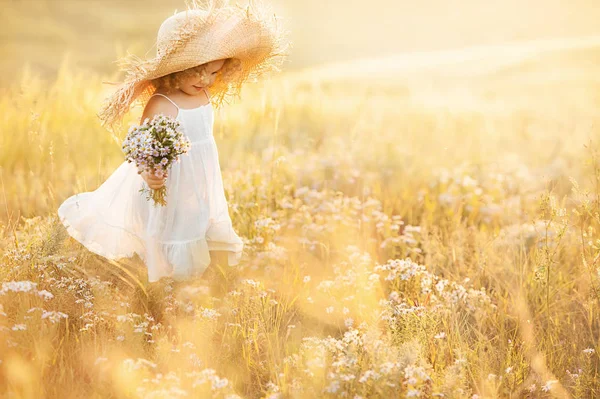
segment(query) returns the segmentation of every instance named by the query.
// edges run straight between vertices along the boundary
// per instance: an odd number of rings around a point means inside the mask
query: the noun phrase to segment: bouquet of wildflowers
[[[173,161],[178,161],[180,156],[188,151],[191,145],[189,139],[184,133],[181,124],[174,118],[160,114],[157,114],[150,121],[147,117],[141,125],[132,125],[129,129],[128,133],[122,144],[122,148],[125,154],[126,161],[136,165],[139,173],[147,172],[152,173],[160,178],[168,176],[168,170]],[[147,200],[153,199],[155,204],[166,205],[166,184],[156,190],[143,187],[138,191],[147,193]]]

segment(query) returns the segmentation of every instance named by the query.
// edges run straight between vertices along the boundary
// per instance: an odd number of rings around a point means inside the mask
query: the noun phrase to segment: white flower
[[[28,281],[12,281],[8,282],[3,282],[1,291],[26,292],[33,291],[31,290],[36,290],[37,283],[32,282]]]
[[[24,324],[15,324],[12,328],[12,330],[16,331],[19,330],[26,330],[27,328],[28,327]]]
[[[200,312],[203,318],[211,320],[216,320],[221,314],[217,311],[214,309],[207,308],[201,307],[201,311]]]
[[[443,331],[439,333],[434,336],[434,339],[444,339],[446,336],[445,331],[444,333]]]
[[[551,386],[558,382],[558,380],[548,380],[545,385],[541,388],[543,392],[548,392],[551,390]]]
[[[43,310],[43,314],[41,316],[42,319],[48,318],[52,323],[56,323],[60,321],[60,318],[68,318],[68,315],[64,313],[57,311],[47,311]]]
[[[54,296],[53,294],[46,290],[41,290],[37,292],[38,295],[43,297],[46,300],[52,299]]]
[[[258,288],[260,286],[260,282],[250,279],[246,279],[241,282],[243,283],[249,285],[254,288]]]
[[[338,381],[332,381],[329,386],[325,388],[325,391],[331,393],[335,393],[339,390],[340,386],[340,382]]]
[[[212,389],[215,390],[223,388],[227,386],[228,384],[228,379],[226,378],[219,378],[218,376],[214,376],[212,380]]]
[[[584,353],[589,355],[590,354],[596,353],[594,352],[596,351],[592,348],[588,348],[583,350]]]

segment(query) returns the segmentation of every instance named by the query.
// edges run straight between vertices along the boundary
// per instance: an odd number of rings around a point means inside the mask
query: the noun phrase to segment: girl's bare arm
[[[155,96],[150,98],[141,117],[140,124],[147,118],[150,120],[157,114],[162,114],[168,116],[177,117],[177,108],[166,99],[160,96]],[[144,171],[140,174],[151,189],[157,189],[163,186],[164,184],[165,177],[162,178]]]

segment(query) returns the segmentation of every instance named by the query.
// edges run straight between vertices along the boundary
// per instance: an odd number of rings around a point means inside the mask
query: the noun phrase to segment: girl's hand
[[[162,187],[167,176],[159,177],[154,174],[151,174],[145,171],[141,173],[142,178],[143,178],[151,189],[158,189]]]

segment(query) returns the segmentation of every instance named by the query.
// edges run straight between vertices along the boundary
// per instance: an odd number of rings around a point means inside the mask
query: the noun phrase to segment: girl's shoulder
[[[178,109],[176,105],[171,101],[160,93],[156,93],[151,96],[147,103],[145,107],[142,115],[141,120],[142,121],[146,118],[152,119],[152,117],[158,114],[162,114],[168,116],[177,117],[178,113]]]

